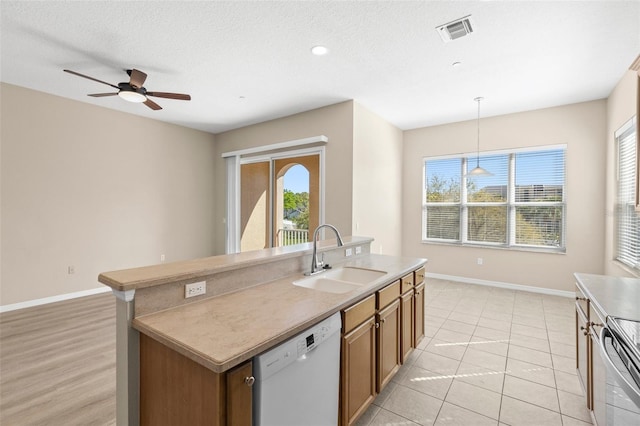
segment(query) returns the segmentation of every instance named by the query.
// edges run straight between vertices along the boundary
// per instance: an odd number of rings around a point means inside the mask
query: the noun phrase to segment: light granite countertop
[[[578,285],[598,310],[607,317],[614,317],[637,321],[640,321],[640,279],[599,275],[580,273],[575,273]]]
[[[295,286],[292,282],[303,277],[302,273],[293,275],[246,289],[135,318],[132,324],[135,329],[153,338],[215,372],[223,372],[292,337],[332,314],[362,299],[388,284],[426,264],[426,259],[369,254],[334,266],[351,266],[386,271],[385,275],[372,282],[353,291],[341,294],[336,294]]]

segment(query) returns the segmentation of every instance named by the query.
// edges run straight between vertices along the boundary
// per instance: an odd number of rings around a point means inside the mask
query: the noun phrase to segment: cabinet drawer
[[[423,282],[424,282],[425,276],[425,267],[422,267],[414,272],[415,276],[414,281],[414,285],[418,285]]]
[[[395,300],[400,296],[400,281],[396,281],[383,289],[377,292],[377,309],[382,309]]]
[[[413,289],[414,283],[414,274],[413,272],[401,278],[401,294],[404,294],[408,291]]]
[[[584,294],[576,284],[575,295],[576,293],[576,309],[579,309],[585,318],[588,323],[590,319],[590,303],[588,298]]]
[[[375,314],[376,309],[375,304],[375,294],[373,294],[347,309],[342,312],[343,332],[345,334],[349,332]]]

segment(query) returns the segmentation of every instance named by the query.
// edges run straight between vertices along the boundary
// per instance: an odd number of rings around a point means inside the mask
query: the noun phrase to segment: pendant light
[[[483,97],[477,97],[473,100],[476,101],[478,105],[477,126],[477,164],[475,168],[468,172],[468,175],[477,176],[492,176],[494,175],[479,165],[479,156],[480,134],[480,103],[483,99]]]

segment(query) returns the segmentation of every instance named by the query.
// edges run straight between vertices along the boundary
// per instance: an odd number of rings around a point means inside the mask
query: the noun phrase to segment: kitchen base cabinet
[[[425,335],[425,284],[423,280],[421,284],[416,285],[413,296],[414,296],[414,330],[413,347],[417,347],[424,337]]]
[[[378,330],[377,348],[378,362],[377,386],[376,390],[379,393],[393,377],[400,367],[400,301],[397,299],[377,314]]]
[[[413,272],[390,284],[342,311],[343,335],[342,334],[339,426],[353,425],[398,371],[402,363],[410,354],[415,342],[419,342],[424,335],[424,268],[420,268],[420,275]],[[414,288],[415,276],[420,278],[419,286]]]
[[[232,425],[251,425],[252,419],[252,375],[252,366],[250,361],[239,366],[225,373],[215,373],[144,334],[140,334],[140,425],[151,425],[155,426],[185,424],[192,425],[211,425],[215,426]]]
[[[400,338],[401,352],[400,350],[401,356],[400,360],[403,364],[405,362],[413,347],[414,331],[414,323],[415,319],[414,312],[414,298],[413,291],[411,290],[401,296],[401,334]]]
[[[576,365],[579,379],[585,392],[587,408],[592,409],[591,384],[591,344],[591,340],[589,334],[589,329],[588,320],[583,311],[579,307],[576,310]]]
[[[376,347],[375,318],[371,317],[355,329],[342,337],[341,357],[342,355],[341,374],[340,419],[340,424],[347,425],[352,423],[365,411],[376,396]]]

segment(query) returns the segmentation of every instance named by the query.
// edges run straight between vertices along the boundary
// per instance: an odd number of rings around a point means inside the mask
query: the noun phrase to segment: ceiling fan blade
[[[164,92],[146,92],[146,96],[151,96],[164,98],[180,100],[191,100],[191,96],[187,94],[170,93]]]
[[[148,99],[143,103],[147,106],[153,110],[160,110],[163,108],[157,104],[156,103],[149,99]]]
[[[119,89],[119,87],[110,83],[85,75],[70,70],[64,69],[63,71],[77,76],[85,78],[91,80],[108,85],[116,89]]]
[[[143,87],[143,85],[148,75],[143,72],[136,69],[132,69],[130,73],[130,85],[135,88],[139,88]]]
[[[97,97],[115,96],[119,94],[117,92],[115,93],[104,93],[88,94],[88,96]]]

